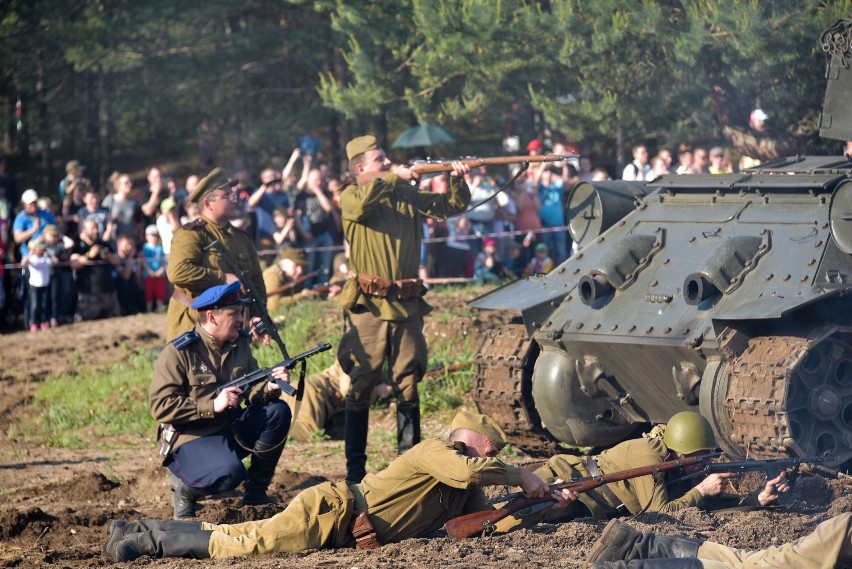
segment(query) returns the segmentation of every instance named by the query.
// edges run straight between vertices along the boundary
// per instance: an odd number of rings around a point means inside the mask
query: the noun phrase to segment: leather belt
[[[420,296],[424,293],[423,281],[417,278],[393,280],[371,275],[359,274],[356,278],[361,291],[366,295],[393,300],[406,300]]]
[[[621,510],[624,506],[623,502],[619,499],[615,493],[609,488],[607,484],[604,484],[595,489],[605,496],[611,503],[616,510]],[[598,478],[599,477],[603,477],[603,474],[599,467],[596,457],[592,456],[587,459],[586,464],[591,476]]]
[[[357,549],[372,549],[381,547],[382,544],[378,537],[377,533],[368,516],[366,501],[358,484],[350,484],[349,487],[355,498],[357,509],[360,513],[351,520],[350,531],[355,541]]]

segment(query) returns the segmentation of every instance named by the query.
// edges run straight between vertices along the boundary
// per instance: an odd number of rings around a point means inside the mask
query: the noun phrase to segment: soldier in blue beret
[[[258,383],[245,392],[233,386],[216,393],[218,387],[259,368],[250,348],[250,336],[244,329],[244,310],[249,301],[241,295],[239,282],[209,287],[193,301],[192,308],[198,313],[198,322],[193,329],[170,342],[157,360],[149,391],[151,413],[160,426],[158,436],[162,445],[160,452],[170,473],[170,483],[174,490],[174,518],[178,519],[195,518],[197,498],[232,490],[245,480],[244,504],[251,505],[275,503],[266,493],[285,443],[291,420],[290,408],[280,397],[280,387],[273,381]],[[289,371],[283,367],[274,368],[272,379],[289,382]],[[251,465],[246,473],[242,460],[251,454]]]

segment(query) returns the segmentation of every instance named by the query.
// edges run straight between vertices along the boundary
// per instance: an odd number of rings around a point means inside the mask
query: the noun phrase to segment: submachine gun
[[[261,368],[243,375],[229,382],[218,387],[215,392],[217,396],[223,390],[233,387],[237,387],[244,391],[248,388],[262,381],[268,381],[272,374],[273,369],[279,367],[285,367],[292,370],[298,363],[302,363],[300,374],[302,381],[304,377],[306,365],[306,360],[310,357],[327,350],[331,349],[330,343],[320,343],[314,348],[292,357],[286,359],[271,367]],[[275,383],[288,395],[292,396],[297,395],[298,390],[288,383],[275,379]]]
[[[792,487],[802,465],[817,465],[836,461],[836,457],[829,454],[814,456],[802,456],[777,459],[736,461],[732,462],[717,462],[706,464],[702,469],[674,480],[670,484],[675,484],[682,481],[704,476],[714,473],[729,473],[742,474],[750,472],[759,472],[764,474],[766,480],[772,480],[785,470],[788,482]]]

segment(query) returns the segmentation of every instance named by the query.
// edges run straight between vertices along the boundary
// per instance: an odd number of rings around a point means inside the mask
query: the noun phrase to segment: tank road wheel
[[[824,334],[818,337],[773,336],[753,338],[744,353],[731,364],[726,403],[731,424],[730,442],[741,448],[752,458],[779,458],[790,454],[807,455],[830,453],[836,457],[836,465],[852,459],[852,347],[843,334]]]

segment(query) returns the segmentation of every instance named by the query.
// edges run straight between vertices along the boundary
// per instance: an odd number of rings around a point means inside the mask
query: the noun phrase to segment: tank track
[[[532,413],[526,403],[524,388],[525,374],[534,342],[527,334],[524,326],[513,324],[489,330],[475,358],[476,372],[475,376],[474,399],[479,412],[486,414],[496,421],[505,432],[512,445],[531,456],[549,457],[557,450],[557,444],[542,434]],[[526,386],[528,393],[531,386]]]
[[[763,459],[783,458],[790,455],[792,440],[788,415],[784,406],[794,370],[808,352],[809,342],[806,338],[777,336],[753,338],[745,352],[732,364],[726,402],[733,427],[732,436],[737,445],[745,450],[750,458]]]

